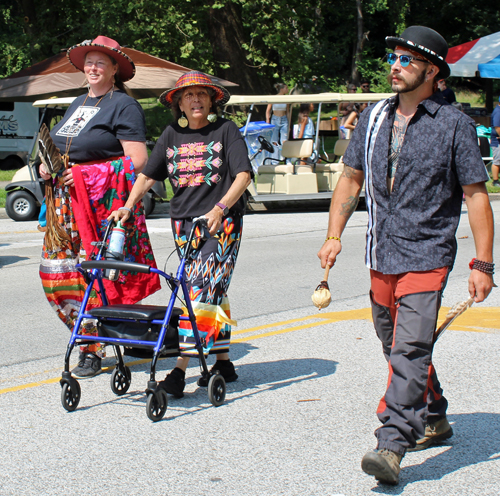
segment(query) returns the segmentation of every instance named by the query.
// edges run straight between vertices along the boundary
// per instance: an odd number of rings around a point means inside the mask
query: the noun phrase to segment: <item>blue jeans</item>
[[[273,143],[284,144],[282,143],[288,139],[288,120],[286,116],[280,117],[272,115],[271,119],[271,123],[275,126],[273,130],[272,141]]]

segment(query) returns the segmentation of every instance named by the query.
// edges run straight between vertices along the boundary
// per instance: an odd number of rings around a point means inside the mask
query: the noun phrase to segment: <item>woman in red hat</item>
[[[53,187],[54,201],[47,205],[47,230],[45,235],[40,272],[45,293],[51,305],[65,324],[72,329],[82,301],[85,284],[75,265],[93,251],[92,242],[101,239],[106,225],[106,219],[111,211],[124,205],[136,177],[147,161],[145,114],[138,102],[127,94],[123,83],[131,79],[135,73],[134,63],[121,49],[117,42],[103,35],[70,48],[67,53],[68,61],[85,74],[88,91],[71,104],[62,120],[51,130],[51,137],[65,159],[66,167],[55,177]],[[134,303],[159,289],[159,281],[127,274],[115,282],[105,281],[108,297],[115,302]],[[127,238],[125,258],[139,262],[155,264],[145,225],[142,205],[135,208],[135,223]],[[78,378],[92,377],[101,371],[101,359],[104,355],[104,348],[97,343],[82,347],[78,366],[71,372]],[[84,322],[84,334],[97,335],[94,320]],[[50,181],[52,177],[41,165],[40,172],[42,178]],[[91,307],[100,305],[99,298],[95,293],[91,298]]]
[[[171,108],[176,121],[167,127],[159,139],[125,206],[131,209],[151,187],[155,180],[169,179],[173,187],[174,195],[170,202],[170,211],[173,233],[179,255],[183,253],[185,243],[195,217],[206,216],[211,237],[201,247],[187,271],[188,283],[200,333],[208,343],[204,351],[218,355],[211,372],[218,369],[228,383],[238,378],[228,354],[231,328],[235,323],[231,318],[227,293],[239,249],[246,201],[245,192],[251,180],[252,170],[243,138],[234,122],[218,117],[217,108],[229,101],[229,94],[225,88],[212,82],[208,76],[200,72],[192,71],[181,76],[174,87],[167,90],[160,97],[161,103]],[[190,356],[199,354],[193,347],[194,341],[193,332],[189,323],[181,322],[179,331],[181,354],[173,371],[158,385],[168,393],[182,398],[185,384],[185,373]],[[125,210],[117,210],[110,218],[127,220],[131,214]],[[209,377],[201,376],[197,385],[207,386]]]

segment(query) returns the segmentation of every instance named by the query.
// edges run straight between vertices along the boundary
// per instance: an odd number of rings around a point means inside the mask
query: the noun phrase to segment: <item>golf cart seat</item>
[[[316,175],[313,171],[314,164],[311,160],[311,157],[314,153],[314,139],[299,139],[297,140],[288,140],[284,142],[281,150],[282,160],[275,159],[268,156],[258,170],[257,192],[260,194],[279,193],[288,194],[295,194],[318,193]],[[286,163],[288,161],[295,160],[309,161],[305,165]]]
[[[320,163],[316,164],[316,170],[318,185],[318,191],[333,191],[344,169],[342,158],[350,141],[349,139],[338,139],[336,143],[335,142],[334,153],[335,157],[333,163]]]
[[[286,164],[287,160],[298,159],[304,161],[310,158],[314,150],[314,139],[296,139],[294,140],[288,140],[283,143],[281,153],[283,159],[279,159],[268,157],[265,159],[263,164],[259,169],[259,174],[266,173],[303,173],[312,171],[312,163],[302,166],[298,165],[294,167],[292,163]]]

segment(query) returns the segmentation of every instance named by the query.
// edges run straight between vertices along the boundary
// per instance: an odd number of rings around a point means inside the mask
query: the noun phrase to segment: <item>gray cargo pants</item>
[[[387,275],[371,270],[371,289],[370,293],[374,325],[378,336],[382,343],[383,351],[389,367],[389,376],[387,390],[378,407],[377,414],[383,425],[375,431],[378,442],[377,448],[386,448],[403,455],[408,447],[414,447],[417,439],[424,437],[425,423],[437,420],[446,415],[447,401],[444,397],[432,363],[433,337],[441,304],[442,293],[446,285],[449,268],[445,267],[425,272],[411,272],[394,275]]]

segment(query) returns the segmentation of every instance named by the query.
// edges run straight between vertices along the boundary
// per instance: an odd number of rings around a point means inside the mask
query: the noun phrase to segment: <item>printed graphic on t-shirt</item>
[[[220,153],[223,147],[222,143],[213,141],[208,144],[201,142],[183,144],[179,147],[167,148],[166,154],[168,165],[168,171],[172,182],[175,187],[195,187],[205,183],[209,185],[218,183],[221,179],[221,175],[217,172],[222,163]]]
[[[100,108],[99,107],[95,107],[79,106],[73,114],[67,121],[59,130],[59,131],[55,134],[59,136],[72,137],[78,136],[91,119],[99,112]]]

